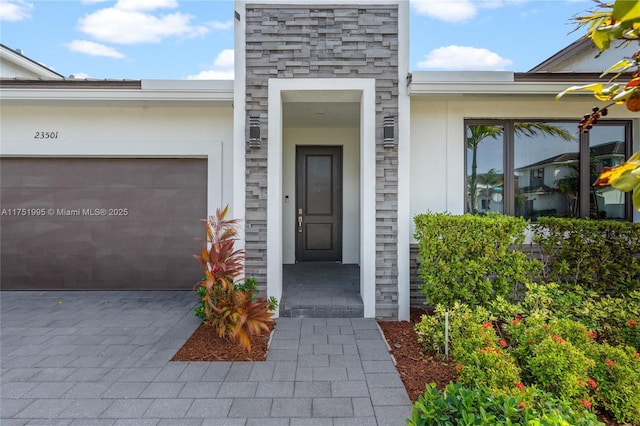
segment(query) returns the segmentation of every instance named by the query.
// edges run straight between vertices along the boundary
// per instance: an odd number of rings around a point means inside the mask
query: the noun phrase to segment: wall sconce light
[[[386,149],[395,148],[395,142],[394,127],[395,121],[393,116],[389,115],[384,117],[383,124],[383,147]]]
[[[261,144],[261,127],[260,129],[261,124],[259,116],[249,116],[249,139],[248,144],[250,148],[260,148]]]

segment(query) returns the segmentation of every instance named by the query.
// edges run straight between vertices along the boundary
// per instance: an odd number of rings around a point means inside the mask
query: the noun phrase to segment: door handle
[[[303,211],[302,209],[298,209],[298,232],[301,233],[303,232],[302,229],[303,215],[302,217]]]

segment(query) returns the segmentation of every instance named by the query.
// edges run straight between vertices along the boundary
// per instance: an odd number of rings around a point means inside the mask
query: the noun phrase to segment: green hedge
[[[539,218],[537,226],[533,227],[535,243],[539,245],[543,263],[546,281],[553,281],[570,286],[579,285],[586,289],[594,290],[601,294],[605,293],[624,295],[634,290],[640,289],[640,224],[636,223],[601,220],[569,219],[559,218]]]
[[[640,340],[640,298],[637,291],[626,297],[614,299],[608,296],[592,301],[592,296],[579,289],[563,292],[554,283],[529,285],[522,301],[513,303],[497,300],[488,308],[455,304],[448,309],[450,354],[458,375],[456,383],[470,390],[487,389],[492,397],[503,395],[526,399],[531,392],[542,391],[577,411],[604,412],[622,424],[640,425],[640,405],[637,400],[640,393]],[[425,352],[441,352],[444,346],[445,310],[440,304],[431,315],[423,315],[421,321],[415,325],[414,330]],[[425,424],[431,424],[434,407],[426,409],[424,405],[416,405],[413,416],[427,415]],[[602,320],[611,315],[625,318],[625,322],[603,326]],[[468,406],[459,411],[459,415],[477,414],[477,407]]]
[[[433,306],[440,304],[451,306],[454,302],[459,301],[475,306],[480,305],[484,306],[497,296],[507,297],[541,271],[541,264],[521,251],[513,248],[523,243],[526,229],[529,223],[526,219],[496,214],[489,214],[482,216],[468,214],[457,216],[446,213],[429,213],[415,216],[416,231],[414,236],[418,242],[420,263],[419,273],[424,283],[420,288],[426,299],[426,303]]]
[[[434,384],[427,384],[425,393],[413,404],[412,418],[406,420],[409,426],[489,425],[525,425],[554,426],[560,425],[585,426],[605,425],[598,421],[595,415],[584,410],[576,410],[564,401],[558,400],[551,395],[532,388],[527,395],[509,396],[497,395],[491,390],[485,387],[466,388],[459,384],[450,384],[441,391],[437,390]]]

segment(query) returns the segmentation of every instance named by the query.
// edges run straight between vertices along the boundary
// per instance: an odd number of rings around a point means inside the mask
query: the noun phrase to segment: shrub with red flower
[[[502,340],[499,340],[498,344],[504,348],[505,348],[509,345],[508,344],[505,340],[500,339]]]
[[[615,364],[612,360],[608,359],[606,359],[604,363],[609,367],[614,368],[615,368],[616,365]]]
[[[595,389],[597,388],[597,384],[594,379],[590,378],[587,380],[587,384],[592,388]]]
[[[634,320],[628,320],[626,324],[633,327],[637,326],[639,324]]]
[[[486,353],[499,354],[499,353],[498,349],[494,348],[486,347],[484,347],[480,349],[481,354],[482,353]]]
[[[587,399],[585,399],[581,401],[581,404],[587,409],[591,409],[592,407],[592,403]]]
[[[458,372],[462,371],[464,367],[463,365],[458,363],[458,364],[455,365],[455,370]]]
[[[597,338],[597,334],[591,331],[587,333],[587,337],[588,337],[592,339],[596,339]]]
[[[550,335],[555,342],[563,344],[564,343],[566,343],[566,341],[562,338],[556,335]]]
[[[517,388],[521,390],[524,389],[525,385],[521,382],[516,382],[515,385]]]
[[[492,327],[492,323],[490,322],[485,322],[481,325],[485,328],[490,328]]]

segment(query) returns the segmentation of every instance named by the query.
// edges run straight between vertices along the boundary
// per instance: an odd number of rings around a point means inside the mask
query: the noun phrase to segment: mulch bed
[[[429,383],[436,383],[437,389],[442,389],[451,381],[455,381],[457,377],[456,373],[450,361],[440,358],[434,354],[422,354],[420,345],[413,329],[414,324],[420,321],[421,316],[428,312],[420,309],[410,309],[410,322],[390,321],[382,321],[378,322],[391,349],[392,354],[396,361],[396,367],[404,384],[411,401],[415,402],[425,390],[425,385]]]
[[[218,337],[217,333],[212,327],[202,324],[197,329],[173,357],[171,361],[265,361],[267,354],[269,341],[271,333],[274,328],[274,323],[272,322],[269,327],[269,331],[256,335],[250,336],[251,348],[250,352],[246,351],[238,345],[235,341]]]

